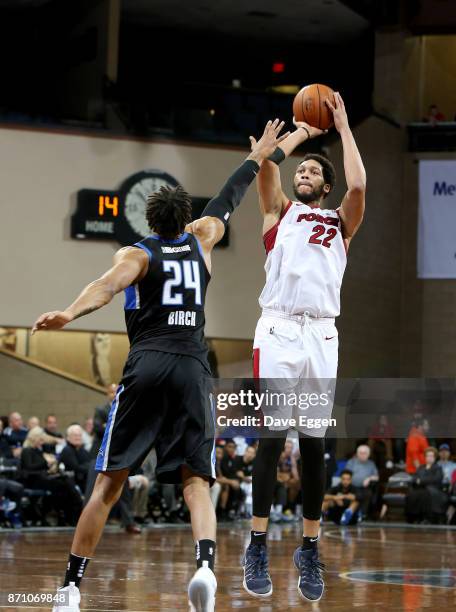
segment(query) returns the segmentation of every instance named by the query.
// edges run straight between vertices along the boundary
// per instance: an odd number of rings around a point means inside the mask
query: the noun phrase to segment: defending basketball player
[[[192,205],[189,195],[180,187],[173,189],[163,187],[147,199],[146,215],[152,234],[133,246],[120,249],[115,255],[113,267],[85,288],[75,302],[65,310],[46,313],[37,318],[32,331],[60,329],[72,321],[107,305],[118,292],[125,291],[125,318],[131,347],[121,381],[109,415],[105,433],[96,464],[98,474],[93,493],[81,516],[76,529],[62,589],[69,592],[70,607],[53,608],[55,612],[78,612],[80,600],[79,586],[89,561],[93,556],[111,508],[118,499],[130,470],[140,466],[153,446],[157,454],[157,480],[166,483],[183,483],[184,497],[190,512],[196,551],[197,570],[189,584],[188,593],[191,610],[201,612],[214,611],[217,582],[214,574],[216,519],[208,488],[215,478],[214,426],[210,396],[210,371],[204,334],[204,306],[206,290],[210,277],[212,249],[223,236],[229,219],[256,175],[263,159],[270,155],[286,135],[278,136],[284,124],[276,120],[266,125],[263,135],[247,158],[228,180],[219,194],[208,203],[201,219],[191,222]]]
[[[340,291],[349,246],[362,221],[365,207],[366,173],[350,127],[342,98],[336,92],[333,104],[327,100],[342,142],[347,191],[337,210],[324,209],[324,200],[335,185],[335,171],[330,161],[322,156],[308,153],[298,165],[293,182],[294,200],[290,201],[282,189],[278,164],[307,139],[319,136],[323,131],[302,122],[294,122],[297,128],[262,165],[257,180],[261,210],[263,214],[263,238],[266,251],[266,283],[259,300],[263,312],[256,329],[254,344],[254,375],[262,379],[280,379],[288,381],[311,380],[313,384],[336,379],[338,359],[338,334],[334,321],[340,310]],[[324,586],[321,564],[318,557],[319,524],[325,484],[324,432],[304,427],[298,428],[302,470],[303,524],[303,543],[294,553],[294,563],[299,573],[298,590],[303,599],[316,602],[322,597]],[[276,479],[277,464],[288,432],[285,427],[279,437],[261,438],[253,473],[253,513],[251,541],[246,551],[244,563],[244,588],[253,596],[264,597],[271,595],[273,588],[268,568],[268,555],[266,541],[269,516]],[[325,409],[331,413],[332,405]]]

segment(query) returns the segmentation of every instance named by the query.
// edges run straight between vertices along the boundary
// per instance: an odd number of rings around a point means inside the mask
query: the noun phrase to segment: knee
[[[222,486],[220,483],[216,482],[213,485],[211,490],[215,493],[221,492]]]
[[[111,476],[107,474],[99,474],[95,484],[93,496],[99,498],[103,504],[110,506],[114,505],[119,499],[123,489],[126,476],[124,479]]]
[[[149,489],[149,484],[150,486],[149,480],[146,476],[142,475],[140,477],[141,481],[141,485],[143,489]]]
[[[22,483],[12,481],[11,487],[11,491],[16,494],[22,494],[24,489],[24,485],[20,484]]]
[[[149,487],[149,482],[148,478],[143,475],[139,474],[132,476],[129,477],[129,481],[131,485],[131,488],[136,488],[140,490],[148,489]]]
[[[201,496],[208,495],[209,491],[209,483],[201,478],[191,478],[189,482],[184,485],[184,489],[183,491],[186,504],[190,507],[196,498],[200,498]]]

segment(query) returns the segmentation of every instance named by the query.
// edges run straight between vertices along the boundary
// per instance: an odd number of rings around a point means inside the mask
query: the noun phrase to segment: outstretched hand
[[[290,132],[287,132],[279,137],[279,135],[285,123],[284,121],[279,121],[279,119],[275,119],[274,121],[268,121],[266,125],[262,136],[258,141],[252,136],[249,137],[252,153],[259,154],[264,158],[266,158],[273,153],[276,148],[283,140],[289,136]]]
[[[32,336],[38,331],[45,330],[57,330],[62,328],[74,319],[68,313],[60,311],[54,311],[42,314],[36,321],[33,326],[31,333]]]
[[[344,102],[339,92],[334,92],[334,106],[328,98],[325,100],[326,104],[333,114],[335,128],[339,132],[344,128],[349,127],[348,119],[347,114],[345,108]]]

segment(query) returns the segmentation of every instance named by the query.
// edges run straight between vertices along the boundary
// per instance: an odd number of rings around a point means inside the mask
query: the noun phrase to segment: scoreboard
[[[147,197],[164,185],[175,187],[179,184],[171,175],[158,170],[146,170],[135,174],[125,179],[117,191],[86,188],[80,189],[77,193],[77,205],[75,213],[71,216],[71,237],[80,240],[90,239],[103,240],[115,240],[123,246],[130,245],[141,240],[151,233],[145,217],[145,213]],[[192,215],[193,219],[199,218],[210,198],[192,197]],[[229,227],[227,227],[224,237],[217,246],[229,246]]]

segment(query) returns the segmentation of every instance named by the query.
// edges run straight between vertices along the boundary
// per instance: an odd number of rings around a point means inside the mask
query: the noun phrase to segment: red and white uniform
[[[337,211],[314,208],[298,202],[290,202],[277,223],[263,237],[268,259],[265,265],[266,283],[259,299],[262,315],[257,325],[254,343],[254,376],[270,380],[283,379],[275,385],[284,387],[286,378],[288,389],[302,387],[305,379],[307,392],[325,393],[331,387],[329,394],[333,399],[338,360],[338,333],[333,319],[340,314],[340,290],[346,265],[346,247],[342,232],[341,220]],[[332,398],[330,403],[305,412],[310,417],[330,418],[332,409]],[[311,430],[303,426],[295,428],[310,435],[323,436],[326,429]],[[286,410],[279,409],[280,416],[288,414]]]
[[[307,312],[313,317],[335,318],[340,314],[340,290],[346,263],[346,250],[342,234],[341,222],[337,211],[312,208],[305,204],[290,202],[279,222],[264,235],[264,242],[267,254],[266,267],[266,283],[259,299],[260,306],[264,309],[277,310],[290,315],[301,315]]]

